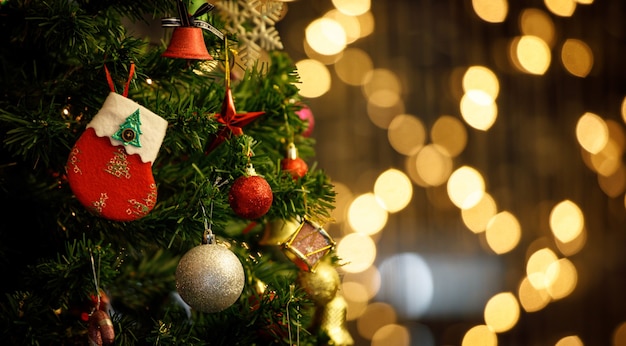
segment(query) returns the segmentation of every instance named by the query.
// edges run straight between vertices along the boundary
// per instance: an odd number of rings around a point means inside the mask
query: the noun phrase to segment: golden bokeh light
[[[367,104],[367,114],[372,123],[378,127],[382,129],[387,129],[391,123],[392,120],[399,114],[405,114],[405,106],[403,101],[398,98],[395,98],[396,101],[400,101],[392,104],[388,107],[384,106],[380,106],[368,99]],[[380,92],[389,92],[381,90]],[[379,92],[378,90],[375,94]]]
[[[358,333],[364,338],[370,340],[372,339],[374,335],[378,330],[386,325],[395,323],[397,320],[396,312],[392,306],[383,302],[375,302],[368,305],[363,313],[358,319],[356,324]]]
[[[379,89],[381,90],[376,90],[371,93],[368,98],[368,102],[378,107],[383,108],[390,108],[395,106],[399,102],[401,102],[401,98],[399,94],[393,90],[387,89]]]
[[[386,346],[390,345],[399,346],[410,346],[411,344],[410,334],[406,327],[400,325],[394,324],[391,324],[384,326],[376,331],[372,338],[371,346]]]
[[[355,320],[360,317],[368,306],[369,297],[366,288],[362,284],[355,282],[342,282],[340,290],[346,301],[347,305],[346,320],[350,321]]]
[[[474,233],[480,233],[485,231],[489,222],[497,213],[497,206],[495,201],[489,193],[485,192],[479,202],[473,207],[461,210],[462,219],[466,227]]]
[[[626,167],[620,163],[616,170],[611,174],[607,176],[602,174],[598,174],[598,183],[603,192],[608,196],[612,198],[616,198],[623,194],[626,190]]]
[[[484,311],[485,324],[496,333],[501,333],[509,330],[515,326],[519,320],[520,310],[517,300],[511,292],[503,292],[495,295],[487,301]]]
[[[520,26],[520,30],[523,35],[529,35],[539,37],[551,47],[555,44],[555,28],[554,23],[549,15],[545,12],[539,9],[533,8],[527,8],[521,12],[519,19]]]
[[[567,39],[563,44],[561,51],[561,61],[566,70],[571,74],[578,77],[586,77],[590,72],[593,66],[594,58],[591,48],[583,41],[575,39]]]
[[[340,59],[336,61],[334,65],[335,71],[340,80],[349,85],[356,86],[363,85],[365,76],[373,70],[373,63],[368,53],[358,48],[347,48],[343,53]]]
[[[574,239],[568,242],[562,242],[557,238],[555,238],[555,243],[559,251],[565,256],[572,256],[581,251],[583,248],[587,240],[587,233],[584,227],[581,233]]]
[[[407,156],[416,154],[424,145],[426,141],[426,130],[422,121],[418,118],[409,114],[400,114],[393,118],[389,125],[387,134],[389,142],[393,149],[399,153]]]
[[[336,196],[335,197],[335,207],[332,212],[332,216],[335,222],[339,223],[343,222],[346,218],[348,208],[353,199],[353,195],[349,187],[345,184],[338,182],[333,182],[333,185]]]
[[[499,80],[494,72],[485,66],[476,65],[468,68],[462,79],[462,85],[464,93],[468,93],[472,90],[480,90],[486,93],[489,97],[488,99],[490,103],[497,98],[500,90]]]
[[[395,213],[405,208],[411,201],[413,194],[412,183],[408,176],[401,171],[396,169],[389,169],[380,174],[375,183],[374,188],[374,194],[379,203],[390,213]]]
[[[576,0],[544,0],[544,4],[549,11],[558,16],[565,17],[571,17],[576,9]]]
[[[621,105],[621,116],[624,123],[626,123],[626,97],[623,98]]]
[[[347,15],[354,16],[362,15],[370,10],[371,4],[370,0],[331,0],[336,9]]]
[[[324,65],[329,66],[334,64],[342,58],[343,52],[342,50],[336,54],[331,55],[327,55],[321,54],[313,49],[305,39],[303,42],[303,48],[306,55],[309,59],[316,60]]]
[[[404,164],[404,170],[408,175],[411,179],[413,183],[421,187],[428,187],[429,185],[422,179],[417,170],[417,152],[416,154],[406,157]]]
[[[623,322],[617,326],[614,331],[612,335],[612,345],[615,346],[626,346],[626,322]]]
[[[342,265],[342,270],[346,272],[361,272],[369,268],[374,263],[377,252],[376,246],[373,240],[367,235],[360,233],[351,233],[340,239],[336,247],[337,256],[345,261],[345,265]]]
[[[364,82],[362,88],[363,93],[366,98],[370,98],[374,92],[382,90],[387,90],[392,93],[400,95],[402,90],[401,84],[396,74],[390,70],[379,68],[367,72],[363,80]]]
[[[354,273],[346,272],[342,273],[342,283],[354,282],[359,284],[363,286],[366,290],[368,299],[374,298],[379,291],[381,286],[381,274],[376,266],[371,266],[363,271]]]
[[[514,38],[511,42],[509,56],[515,67],[522,72],[535,75],[543,75],[549,67],[551,62],[551,53],[550,48],[546,42],[539,37],[531,35],[522,35],[524,36]]]
[[[564,243],[567,243],[577,238],[583,230],[585,222],[584,220],[584,216],[581,209],[576,204],[570,200],[564,200],[556,205],[551,211],[549,221],[550,228],[554,236],[560,241]]]
[[[467,130],[461,121],[455,117],[447,115],[443,115],[438,118],[433,125],[430,132],[432,141],[437,146],[446,150],[447,154],[451,157],[455,157],[461,154],[467,144]]]
[[[387,222],[388,217],[388,213],[381,205],[381,204],[373,193],[366,193],[355,198],[350,205],[348,209],[348,223],[355,232],[371,235],[380,232]]]
[[[438,186],[444,184],[452,172],[453,166],[452,158],[448,155],[446,151],[442,149],[438,146],[433,144],[428,144],[421,149],[417,154],[415,163],[418,175],[419,175],[422,181],[431,186]]]
[[[609,139],[609,130],[605,121],[597,114],[586,112],[578,119],[576,127],[576,137],[580,146],[591,154],[597,154],[605,147]]]
[[[507,15],[508,11],[508,0],[472,0],[472,6],[475,12],[480,18],[486,22],[493,23],[500,23],[504,21]]]
[[[593,0],[576,0],[577,3],[580,4],[588,5],[593,3],[595,1]]]
[[[626,148],[626,133],[622,124],[612,119],[606,119],[605,122],[607,126],[610,140],[613,140],[622,153]]]
[[[480,202],[485,192],[485,184],[482,175],[475,169],[469,166],[462,166],[453,172],[448,180],[447,187],[447,192],[450,199],[458,208],[463,209],[471,208]]]
[[[550,279],[554,278],[547,275],[548,268],[559,259],[554,252],[547,248],[542,248],[533,253],[528,259],[526,267],[526,274],[532,286],[537,289],[545,289],[551,284]]]
[[[562,258],[557,261],[553,262],[548,268],[546,272],[546,276],[550,285],[546,287],[548,293],[552,298],[554,300],[565,298],[573,292],[576,286],[578,279],[577,271],[573,263],[568,258]]]
[[[487,131],[496,121],[498,110],[496,103],[487,93],[479,90],[470,90],[472,91],[463,95],[460,102],[460,109],[462,117],[468,125],[478,130]]]
[[[375,22],[374,17],[372,13],[368,11],[364,13],[357,16],[356,17],[359,22],[360,26],[360,32],[361,38],[371,35],[374,32],[375,28]]]
[[[335,20],[327,17],[322,17],[311,22],[305,29],[305,37],[306,41],[311,48],[320,54],[325,55],[334,55],[339,53],[345,49],[347,42],[346,33],[342,25]]]
[[[518,296],[520,304],[526,312],[535,312],[540,310],[547,306],[551,301],[550,296],[545,288],[541,288],[537,289],[532,285],[527,277],[525,277],[520,284],[518,292]]]
[[[346,39],[346,45],[354,42],[361,37],[360,28],[360,22],[356,17],[348,15],[336,9],[328,11],[323,17],[333,19],[343,27],[345,33]]]
[[[567,336],[562,338],[555,343],[555,346],[584,346],[584,344],[581,339],[578,336],[574,335],[570,335],[572,336]]]
[[[296,65],[300,78],[300,83],[297,84],[301,96],[308,98],[317,98],[329,91],[331,84],[331,76],[326,66],[318,61],[311,59],[305,59],[297,62]]]
[[[485,325],[477,325],[468,330],[465,334],[462,341],[462,346],[497,346],[498,342],[497,335],[492,329]]]
[[[612,139],[608,139],[605,146],[598,153],[590,155],[589,160],[593,170],[602,176],[610,176],[617,172],[622,166],[622,159],[623,151],[618,144]]]
[[[504,254],[514,249],[518,244],[521,238],[521,227],[516,217],[511,212],[504,211],[497,214],[491,218],[487,225],[486,232],[486,240],[491,249],[497,254]]]

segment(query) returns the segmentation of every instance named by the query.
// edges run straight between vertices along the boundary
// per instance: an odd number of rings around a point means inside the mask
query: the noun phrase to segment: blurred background
[[[624,165],[626,106],[626,2],[618,0],[386,0],[299,0],[286,3],[287,13],[276,25],[285,48],[297,64],[302,79],[301,92],[312,112],[318,164],[334,181],[338,195],[335,223],[327,226],[345,263],[341,270],[342,292],[348,303],[347,321],[356,345],[626,345],[626,169]]]

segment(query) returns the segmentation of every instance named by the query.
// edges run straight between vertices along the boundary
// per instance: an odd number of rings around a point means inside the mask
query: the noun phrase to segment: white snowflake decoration
[[[246,68],[250,68],[258,59],[261,54],[262,49],[269,50],[284,49],[278,32],[274,26],[277,21],[280,20],[284,4],[277,1],[267,0],[263,1],[259,0],[222,0],[215,5],[220,11],[225,23],[226,30],[236,34],[239,41],[239,56],[246,66]]]

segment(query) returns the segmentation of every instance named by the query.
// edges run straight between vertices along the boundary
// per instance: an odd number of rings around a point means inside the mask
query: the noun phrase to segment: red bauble
[[[271,188],[265,179],[257,175],[243,176],[236,179],[229,192],[229,203],[233,211],[240,217],[251,220],[260,218],[268,212],[272,204],[273,196]]]
[[[308,171],[308,166],[306,162],[297,156],[295,159],[289,158],[285,158],[281,160],[281,168],[286,171],[290,172],[294,179],[302,178]]]

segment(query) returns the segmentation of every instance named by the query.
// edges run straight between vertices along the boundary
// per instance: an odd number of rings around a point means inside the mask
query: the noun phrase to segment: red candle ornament
[[[305,161],[298,157],[297,153],[297,149],[294,143],[289,143],[287,150],[287,154],[285,158],[281,160],[281,167],[284,171],[288,171],[292,176],[294,180],[301,178],[308,172],[308,166]]]

